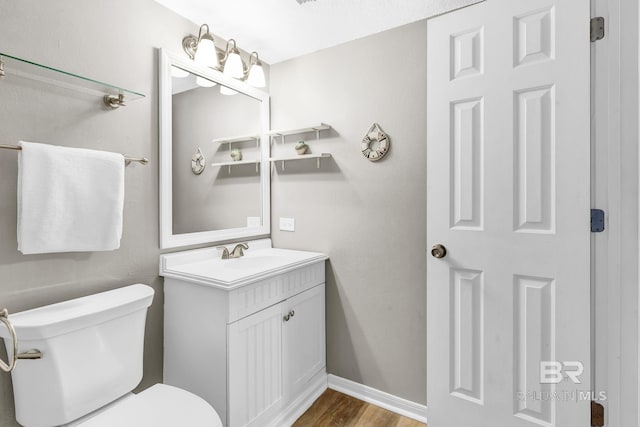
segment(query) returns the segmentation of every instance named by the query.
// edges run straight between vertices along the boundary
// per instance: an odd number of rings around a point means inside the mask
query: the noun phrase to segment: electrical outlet
[[[295,230],[295,219],[293,218],[282,218],[281,216],[280,221],[280,230],[294,232]]]
[[[261,218],[259,217],[247,217],[247,227],[251,228],[260,227],[261,223]]]

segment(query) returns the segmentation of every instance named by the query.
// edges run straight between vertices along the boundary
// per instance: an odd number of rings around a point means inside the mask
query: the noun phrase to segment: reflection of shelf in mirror
[[[251,135],[238,136],[234,137],[218,138],[212,140],[212,143],[225,144],[225,143],[230,145],[236,143],[256,140],[256,146],[259,147],[260,135],[253,134]]]
[[[256,172],[259,172],[259,168],[260,160],[241,160],[237,161],[233,161],[214,163],[211,164],[212,167],[222,167],[227,166],[228,168],[228,172],[229,174],[231,170],[231,166],[244,165],[251,164],[255,164],[256,170]]]
[[[282,169],[284,170],[286,161],[311,159],[316,158],[317,168],[320,168],[320,158],[326,158],[331,157],[331,153],[320,153],[316,154],[293,155],[289,156],[273,157],[269,159],[270,162],[274,162],[281,161],[282,163]]]
[[[5,80],[10,82],[12,77],[26,78],[57,87],[103,98],[110,107],[116,108],[121,105],[124,105],[124,101],[143,98],[146,96],[140,93],[71,73],[53,68],[23,59],[9,55],[0,52],[0,65],[4,65]],[[124,95],[124,99],[122,103],[114,100],[110,105],[106,97],[112,97],[117,100],[118,95]]]
[[[320,125],[296,129],[276,130],[268,131],[267,135],[272,137],[277,136],[281,137],[281,142],[284,143],[285,136],[292,135],[301,134],[311,132],[316,132],[316,139],[319,139],[321,130],[327,130],[331,128],[331,126],[327,124],[321,123]]]

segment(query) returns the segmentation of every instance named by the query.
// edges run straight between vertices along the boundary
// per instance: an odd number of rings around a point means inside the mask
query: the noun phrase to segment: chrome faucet
[[[231,252],[229,256],[231,258],[239,258],[243,256],[244,256],[244,251],[245,249],[249,249],[249,245],[246,243],[238,243]]]
[[[216,248],[222,250],[221,259],[225,260],[233,258],[239,258],[244,256],[244,250],[249,249],[249,245],[243,242],[236,245],[231,252],[223,245]]]

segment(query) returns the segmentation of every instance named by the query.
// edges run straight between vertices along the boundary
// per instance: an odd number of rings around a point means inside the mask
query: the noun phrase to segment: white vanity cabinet
[[[325,369],[324,283],[282,302],[228,325],[228,350],[229,354],[228,371],[229,405],[228,422],[229,426],[244,426],[248,425],[265,426],[269,420],[276,418],[279,412],[298,395],[303,392],[313,376]]]
[[[161,275],[165,276],[164,293],[164,382],[196,393],[212,404],[227,427],[260,426],[286,426],[305,411],[326,387],[325,314],[325,255],[316,253],[270,249],[249,251],[242,259],[220,261],[213,249],[189,251],[191,258],[182,256],[188,252],[161,255]]]

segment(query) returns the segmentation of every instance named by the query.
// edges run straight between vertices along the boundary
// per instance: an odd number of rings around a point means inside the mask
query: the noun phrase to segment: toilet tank
[[[35,348],[43,353],[42,359],[28,360],[19,360],[12,374],[16,415],[17,422],[26,427],[47,427],[65,424],[85,415],[109,403],[134,389],[141,380],[143,372],[143,357],[144,333],[147,309],[152,302],[154,291],[148,285],[136,284],[113,290],[9,315],[18,338],[18,352],[25,352]],[[8,353],[12,350],[6,328],[0,328],[0,336],[4,338]]]

